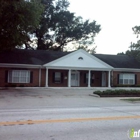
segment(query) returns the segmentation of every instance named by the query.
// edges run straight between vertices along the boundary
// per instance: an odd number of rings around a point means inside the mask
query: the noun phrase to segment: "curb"
[[[89,94],[89,96],[97,97],[100,98],[100,96],[96,94]]]

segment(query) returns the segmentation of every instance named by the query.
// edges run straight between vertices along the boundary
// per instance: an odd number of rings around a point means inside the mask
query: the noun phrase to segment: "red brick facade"
[[[48,86],[51,87],[68,87],[68,70],[57,70],[49,69],[48,74],[49,78],[48,79]],[[91,71],[91,85],[89,86],[94,87],[101,87],[102,85],[101,86],[102,82],[102,72],[100,71]],[[85,74],[89,72],[88,71],[80,70],[79,71],[79,75],[80,73],[79,77],[80,75],[79,81],[80,79],[79,83],[79,87],[87,87],[88,85],[88,84],[85,79]],[[55,83],[53,80],[53,73],[56,72],[61,72],[63,76],[62,78],[63,78],[61,83]],[[92,79],[92,75],[94,74],[94,79]],[[107,87],[107,84],[106,85]]]
[[[46,69],[41,69],[41,74],[40,85],[39,82],[39,68],[0,68],[0,87],[15,86],[20,87],[18,86],[33,87],[40,87],[38,86],[45,87],[46,85]],[[48,71],[48,86],[51,87],[68,87],[68,70],[64,70],[50,69]],[[7,79],[7,75],[5,74],[10,70],[30,70],[31,73],[32,71],[32,81],[29,83],[8,83]],[[91,71],[91,75],[90,86],[93,87],[102,87],[102,71]],[[79,87],[88,87],[88,81],[86,78],[86,74],[88,74],[88,71],[84,70],[78,70],[79,74]],[[118,84],[118,74],[122,73],[123,72],[114,71],[112,76],[112,73],[111,76],[111,86],[117,86]],[[53,76],[53,75],[55,72],[59,72],[62,73],[61,82],[59,83],[55,82]],[[135,74],[137,78],[136,79],[136,85],[140,85],[140,72],[136,72],[133,74]],[[106,87],[108,87],[108,72],[104,72],[106,73]]]
[[[38,87],[39,85],[39,69],[36,69],[32,68],[34,69],[29,68],[31,69],[25,68],[0,68],[0,87],[15,86],[19,87],[18,86],[33,87]],[[28,83],[8,83],[8,79],[7,81],[8,77],[8,71],[10,71],[11,70],[30,70],[31,71],[33,75],[32,76],[32,82]],[[42,86],[46,85],[44,83],[44,79],[42,79]]]

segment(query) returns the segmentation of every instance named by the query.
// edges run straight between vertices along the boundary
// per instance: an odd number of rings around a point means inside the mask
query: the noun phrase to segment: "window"
[[[13,71],[9,71],[8,76],[8,82],[11,83],[30,83],[30,71],[26,70],[11,70]]]
[[[54,78],[54,82],[57,83],[61,83],[61,73],[59,72],[55,72]]]
[[[78,60],[83,60],[83,57],[79,57]]]
[[[130,85],[136,84],[135,83],[135,74],[120,74],[119,77],[119,84]]]

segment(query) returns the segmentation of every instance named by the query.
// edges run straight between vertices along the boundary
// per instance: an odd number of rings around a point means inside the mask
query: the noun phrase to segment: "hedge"
[[[122,89],[118,90],[107,90],[103,91],[97,90],[99,91],[95,91],[92,93],[99,95],[101,97],[140,97],[140,90],[127,90]]]

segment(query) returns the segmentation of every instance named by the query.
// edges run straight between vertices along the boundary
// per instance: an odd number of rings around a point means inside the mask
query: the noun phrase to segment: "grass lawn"
[[[131,98],[127,99],[121,99],[121,100],[133,102],[138,102],[139,101],[140,103],[140,98]]]

